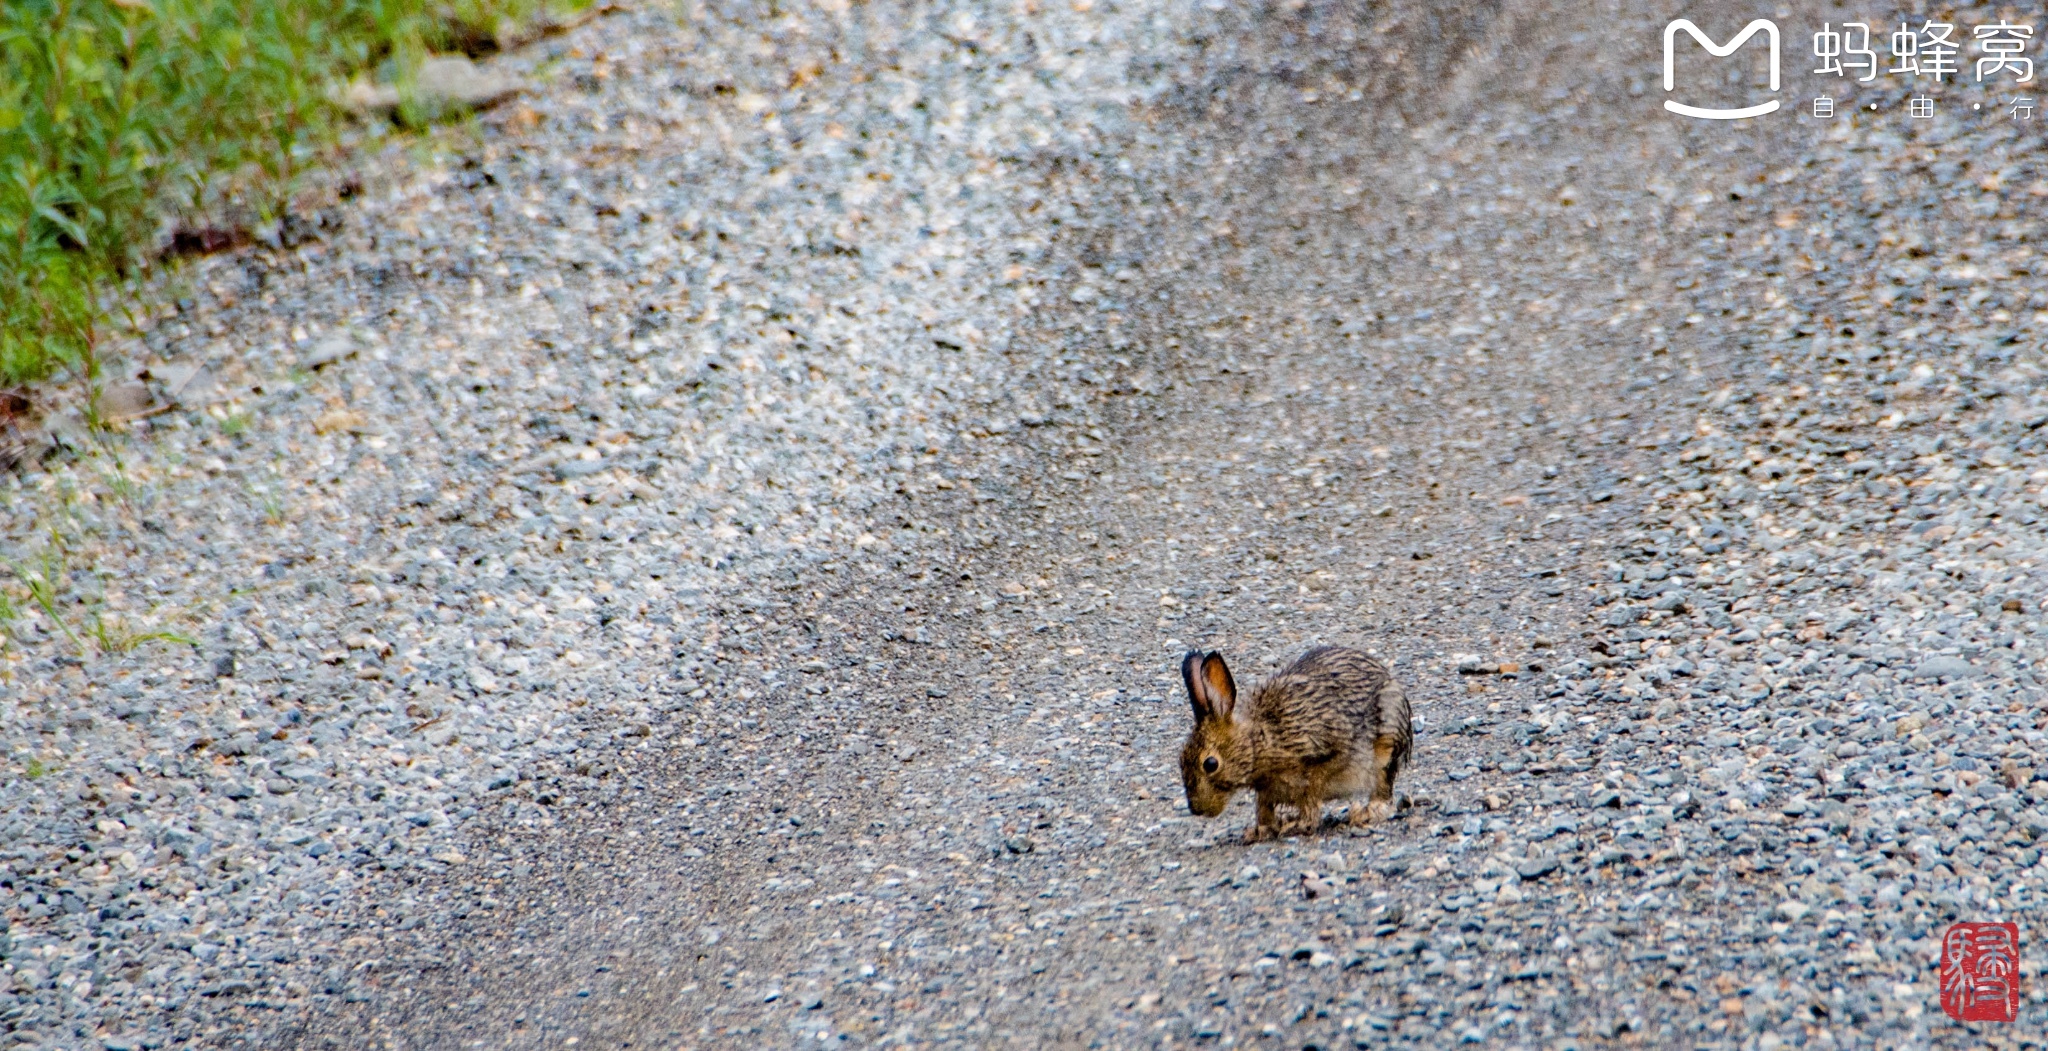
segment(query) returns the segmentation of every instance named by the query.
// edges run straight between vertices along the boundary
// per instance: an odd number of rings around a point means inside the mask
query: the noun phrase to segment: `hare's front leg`
[[[1280,830],[1276,810],[1276,800],[1274,796],[1264,791],[1258,791],[1256,798],[1256,818],[1254,826],[1245,833],[1244,842],[1254,843],[1266,838],[1279,838]]]

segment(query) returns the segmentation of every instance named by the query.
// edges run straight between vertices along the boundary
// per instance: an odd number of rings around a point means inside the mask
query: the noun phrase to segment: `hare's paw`
[[[1384,821],[1394,813],[1394,804],[1392,800],[1375,799],[1361,804],[1354,803],[1350,813],[1350,824],[1357,828]]]
[[[1282,833],[1280,829],[1276,826],[1254,824],[1246,829],[1242,841],[1246,844],[1253,844],[1269,839],[1279,839]]]

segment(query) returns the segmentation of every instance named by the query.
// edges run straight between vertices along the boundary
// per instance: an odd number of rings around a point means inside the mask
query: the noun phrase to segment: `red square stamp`
[[[1950,925],[1942,941],[1939,978],[1941,1002],[1944,1012],[1960,1022],[2012,1022],[2017,1014],[2020,991],[2019,931],[2016,923],[1981,923],[1961,922]]]

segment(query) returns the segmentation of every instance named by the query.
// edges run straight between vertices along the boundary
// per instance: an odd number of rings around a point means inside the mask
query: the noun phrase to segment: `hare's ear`
[[[1213,706],[1205,699],[1201,674],[1203,655],[1200,651],[1190,651],[1184,655],[1182,667],[1184,683],[1189,695],[1195,721],[1199,723],[1213,716]]]
[[[1218,717],[1228,721],[1233,715],[1236,691],[1233,678],[1220,654],[1212,652],[1203,657],[1201,672],[1206,698]]]

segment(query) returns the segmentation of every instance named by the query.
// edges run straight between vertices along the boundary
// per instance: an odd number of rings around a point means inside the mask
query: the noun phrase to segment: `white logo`
[[[1667,92],[1675,89],[1674,64],[1674,44],[1677,33],[1682,29],[1713,57],[1727,57],[1741,47],[1753,36],[1760,32],[1767,36],[1770,48],[1769,61],[1769,87],[1772,92],[1779,91],[1780,82],[1779,29],[1772,21],[1764,19],[1753,20],[1726,45],[1718,45],[1689,20],[1681,18],[1668,24],[1663,33],[1663,83]],[[1718,109],[1694,107],[1666,99],[1663,107],[1671,112],[1696,118],[1726,120],[1759,116],[1775,112],[1780,106],[1778,99],[1739,109]]]

